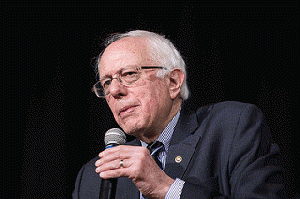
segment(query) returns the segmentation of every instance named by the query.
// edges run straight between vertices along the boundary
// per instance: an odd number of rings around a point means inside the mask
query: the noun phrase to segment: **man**
[[[276,163],[279,150],[278,146],[272,142],[262,113],[253,105],[234,102],[226,102],[202,107],[196,112],[187,111],[182,102],[188,97],[188,90],[185,79],[185,65],[180,55],[171,42],[159,35],[145,31],[132,31],[124,34],[116,35],[108,41],[106,49],[99,58],[98,67],[100,80],[93,88],[98,97],[104,97],[110,108],[116,121],[127,134],[135,136],[137,139],[129,143],[105,150],[83,167],[78,176],[73,196],[75,198],[98,198],[101,179],[118,178],[116,198],[252,198],[278,198],[282,191],[282,170]],[[154,145],[156,143],[163,143],[158,153],[158,163],[146,147]]]

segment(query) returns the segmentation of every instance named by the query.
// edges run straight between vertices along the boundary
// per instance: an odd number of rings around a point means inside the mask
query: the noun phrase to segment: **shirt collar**
[[[156,141],[159,141],[163,143],[165,149],[167,153],[170,145],[171,138],[174,131],[174,129],[178,121],[180,114],[180,109],[178,112],[173,118],[170,122],[165,128]],[[141,143],[143,147],[147,147],[149,145],[141,140]]]

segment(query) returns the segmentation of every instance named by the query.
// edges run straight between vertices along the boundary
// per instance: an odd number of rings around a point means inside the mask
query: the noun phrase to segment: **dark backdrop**
[[[275,141],[281,146],[283,159],[282,164],[286,170],[287,188],[289,197],[296,193],[299,182],[299,163],[295,161],[299,156],[297,129],[298,119],[298,101],[299,53],[298,32],[299,4],[294,1],[276,1],[272,2],[246,1],[242,3],[230,1],[219,2],[215,1],[193,4],[187,3],[167,5],[167,4],[120,5],[117,1],[104,4],[100,1],[93,3],[79,3],[69,2],[56,5],[45,2],[38,4],[28,2],[18,3],[11,0],[11,4],[2,4],[2,68],[2,131],[2,185],[5,189],[1,198],[70,198],[78,172],[84,164],[103,150],[103,134],[110,128],[117,126],[105,102],[96,98],[90,90],[96,79],[92,65],[94,57],[102,50],[101,45],[104,38],[111,33],[139,29],[148,30],[161,33],[174,42],[182,54],[187,64],[188,82],[191,92],[191,96],[187,103],[194,109],[205,104],[228,100],[238,101],[256,104],[265,114]]]

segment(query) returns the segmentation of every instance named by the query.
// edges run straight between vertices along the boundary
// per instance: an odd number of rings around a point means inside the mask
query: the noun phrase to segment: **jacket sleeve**
[[[222,175],[227,175],[228,179],[229,189],[228,194],[224,195],[222,193],[211,188],[209,181],[202,185],[185,182],[181,195],[181,198],[239,198],[243,199],[248,198],[284,198],[283,171],[279,164],[279,146],[272,141],[271,136],[265,122],[263,114],[258,108],[253,105],[248,105],[239,111],[235,111],[238,116],[235,125],[230,124],[232,127],[232,137],[229,139],[224,138],[225,142],[223,144],[228,152],[227,159],[227,163],[220,163],[227,166],[227,173],[222,173]],[[215,177],[211,179],[219,182],[213,182],[215,183],[223,183]]]

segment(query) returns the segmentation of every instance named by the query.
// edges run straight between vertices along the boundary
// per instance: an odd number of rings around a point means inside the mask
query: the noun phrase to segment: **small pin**
[[[175,158],[175,162],[178,163],[180,163],[182,161],[182,157],[180,156],[176,156]]]

